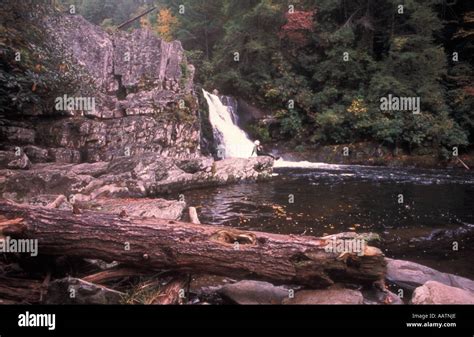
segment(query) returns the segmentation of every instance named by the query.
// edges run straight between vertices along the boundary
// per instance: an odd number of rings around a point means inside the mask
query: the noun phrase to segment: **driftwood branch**
[[[137,16],[124,22],[117,27],[117,29],[120,29],[131,23],[136,20],[146,15],[157,8],[158,7],[154,7]]]
[[[101,285],[113,280],[118,279],[135,276],[146,275],[146,272],[138,269],[126,268],[117,268],[115,269],[107,270],[83,277],[82,276],[82,280],[92,283],[97,284],[101,284]]]

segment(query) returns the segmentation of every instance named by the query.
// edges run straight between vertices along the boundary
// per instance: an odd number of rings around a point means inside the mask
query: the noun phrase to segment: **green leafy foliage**
[[[54,9],[41,3],[33,6],[27,3],[17,2],[5,2],[1,4],[0,11],[4,17],[0,26],[2,33],[0,44],[0,113],[11,115],[27,114],[32,115],[51,113],[54,108],[54,99],[66,93],[71,94],[80,93],[85,96],[94,91],[93,80],[85,74],[80,67],[71,63],[66,56],[56,49],[45,35],[42,27],[37,21],[39,17],[46,15],[52,15]],[[30,14],[35,12],[36,16]]]

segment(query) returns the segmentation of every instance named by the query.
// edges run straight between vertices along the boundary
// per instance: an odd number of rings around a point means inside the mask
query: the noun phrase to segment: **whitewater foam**
[[[229,107],[223,105],[219,97],[210,93],[203,89],[203,93],[209,107],[209,119],[213,129],[214,138],[223,150],[221,153],[222,157],[227,158],[231,157],[244,158],[249,158],[252,154],[254,145],[245,132],[238,127],[235,123],[235,119],[232,114],[233,113]]]

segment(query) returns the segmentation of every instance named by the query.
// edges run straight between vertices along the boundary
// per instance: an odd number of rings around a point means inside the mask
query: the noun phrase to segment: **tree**
[[[163,8],[158,11],[157,17],[157,21],[155,29],[159,36],[163,38],[164,40],[169,41],[173,40],[176,29],[178,25],[178,19],[172,14],[171,10],[167,8]]]
[[[283,7],[279,1],[263,0],[258,2],[250,1],[244,1],[237,3],[231,0],[225,3],[224,15],[229,18],[224,27],[225,33],[222,39],[215,47],[213,61],[215,83],[223,90],[227,92],[233,92],[252,100],[260,100],[260,103],[265,103],[265,91],[264,87],[272,82],[272,75],[276,68],[280,51],[280,42],[277,34],[283,22]]]
[[[314,11],[295,11],[286,13],[285,17],[287,21],[281,28],[279,33],[279,37],[283,39],[287,39],[295,44],[300,47],[305,46],[309,41],[308,36],[313,30],[313,19]]]

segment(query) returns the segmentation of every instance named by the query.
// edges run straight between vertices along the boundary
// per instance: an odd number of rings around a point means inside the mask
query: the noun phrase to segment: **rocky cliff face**
[[[146,30],[136,30],[132,33],[119,31],[111,35],[77,15],[52,15],[43,20],[44,29],[54,45],[73,63],[72,69],[60,69],[64,71],[85,73],[88,80],[83,81],[83,87],[74,92],[64,92],[65,97],[55,98],[62,104],[49,111],[21,111],[16,118],[0,118],[0,138],[3,149],[11,152],[21,150],[31,162],[57,162],[70,163],[108,161],[121,156],[130,156],[151,152],[166,156],[180,158],[191,158],[199,156],[199,124],[197,116],[197,99],[193,91],[194,67],[187,63],[183,48],[178,41],[167,43]],[[75,100],[70,106],[71,98]]]
[[[0,109],[0,198],[8,198],[18,202],[70,210],[76,202],[80,207],[116,212],[118,205],[132,215],[179,219],[186,205],[183,201],[154,199],[161,196],[175,199],[181,193],[190,189],[249,181],[257,181],[270,178],[274,161],[267,157],[243,159],[237,158],[214,162],[212,158],[201,156],[197,97],[193,89],[194,67],[188,64],[180,42],[165,42],[146,30],[136,30],[130,33],[120,31],[110,34],[80,17],[53,13],[40,20],[42,35],[33,42],[27,39],[32,28],[17,31],[17,40],[27,40],[22,45],[44,44],[45,36],[49,39],[45,56],[56,55],[50,50],[59,51],[59,62],[48,68],[56,80],[40,85],[43,89],[52,83],[60,83],[59,90],[43,92],[37,100],[47,104],[29,104],[17,109],[18,105],[12,104],[6,109]],[[23,73],[35,71],[41,57],[34,56],[33,67],[24,68]],[[54,108],[48,109],[50,96],[56,96]],[[60,75],[68,72],[78,76],[71,77],[71,85],[67,85],[69,77]],[[0,63],[5,62],[6,56],[0,53]],[[16,65],[6,61],[12,72]],[[3,75],[8,73],[4,70],[0,75],[0,91]],[[29,81],[23,88],[30,92]],[[31,24],[29,20],[24,22],[11,25]],[[18,48],[19,42],[9,50]]]

